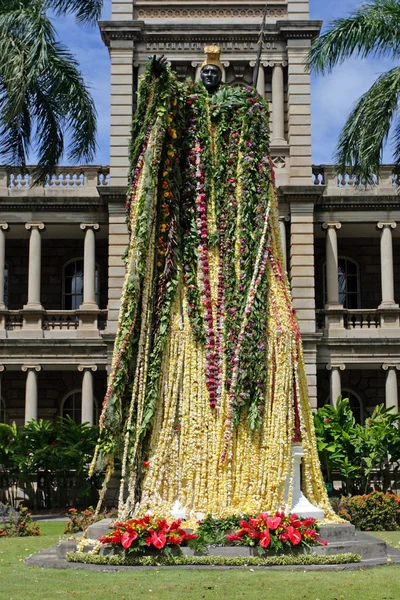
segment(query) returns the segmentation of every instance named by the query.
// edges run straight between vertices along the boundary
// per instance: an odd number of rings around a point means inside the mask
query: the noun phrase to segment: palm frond
[[[48,63],[49,73],[52,83],[53,93],[60,95],[60,102],[66,121],[66,128],[71,132],[71,142],[67,149],[69,160],[78,162],[82,161],[89,162],[93,160],[96,148],[97,114],[93,99],[85,83],[74,58],[65,47],[57,42],[48,53]]]
[[[41,86],[36,89],[35,96],[32,101],[31,108],[36,122],[35,149],[38,155],[38,164],[34,169],[32,174],[34,185],[45,183],[47,176],[53,174],[54,170],[63,154],[64,147],[63,124],[63,116],[60,112],[60,108],[57,95],[53,94],[51,88],[47,90]]]
[[[60,15],[71,14],[75,15],[77,22],[83,24],[95,24],[101,15],[103,4],[103,0],[46,0],[45,4],[49,8],[53,9],[58,16]]]
[[[339,171],[344,172],[349,165],[364,179],[370,182],[373,175],[378,175],[380,167],[384,143],[388,138],[392,121],[398,106],[400,91],[400,67],[396,67],[378,78],[378,79],[356,104],[347,121],[340,136],[335,157]]]
[[[374,56],[390,56],[396,58],[400,57],[400,0],[372,0],[358,7],[349,17],[337,19],[332,22],[327,31],[314,42],[307,59],[308,67],[316,73],[328,73],[336,66],[342,63],[351,56],[357,56],[364,58],[369,55]]]
[[[21,0],[17,9],[7,13],[0,12],[0,155],[21,167],[26,164],[33,129],[35,136],[39,163],[34,175],[34,183],[43,182],[48,174],[52,174],[64,151],[66,134],[70,134],[72,140],[67,150],[70,160],[91,162],[96,148],[96,112],[93,100],[80,72],[77,61],[64,45],[56,41],[55,33],[41,0]]]

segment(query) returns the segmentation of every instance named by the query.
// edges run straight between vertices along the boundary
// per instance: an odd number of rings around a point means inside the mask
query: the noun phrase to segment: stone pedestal
[[[285,508],[285,513],[293,513],[300,517],[304,518],[313,517],[321,521],[324,519],[324,512],[320,509],[310,503],[301,491],[301,463],[304,452],[301,444],[292,444],[292,453],[294,461],[293,482],[293,490],[291,507],[287,504]],[[289,489],[289,481],[287,481],[286,488],[286,495],[288,495]]]

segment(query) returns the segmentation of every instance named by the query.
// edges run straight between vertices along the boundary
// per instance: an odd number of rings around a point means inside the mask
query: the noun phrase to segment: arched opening
[[[1,396],[0,398],[0,423],[7,423],[6,407],[4,399]]]
[[[338,264],[339,303],[346,309],[357,309],[361,307],[360,278],[360,273],[359,264],[353,259],[346,257],[339,257]],[[323,266],[324,303],[328,302],[327,301],[326,263],[326,261]]]
[[[84,283],[84,260],[80,257],[69,260],[63,267],[62,306],[64,310],[76,310],[83,303]],[[95,284],[96,302],[99,306],[99,267],[96,263],[95,278]]]
[[[4,297],[4,303],[6,307],[8,307],[9,295],[9,266],[6,262],[5,264],[4,271],[4,291],[3,289]]]
[[[344,388],[342,391],[342,398],[349,398],[349,403],[353,413],[355,419],[358,424],[363,425],[365,420],[364,412],[364,408],[363,401],[357,393],[352,390]]]
[[[60,411],[60,415],[64,418],[68,416],[79,425],[82,421],[82,395],[81,390],[76,389],[70,392],[65,396],[61,402]],[[96,400],[94,397],[93,402],[93,407],[94,423],[97,423],[98,419],[98,405]]]

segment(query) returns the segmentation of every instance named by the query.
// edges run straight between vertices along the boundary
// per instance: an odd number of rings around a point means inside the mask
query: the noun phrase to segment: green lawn
[[[51,600],[67,598],[81,598],[85,600],[139,599],[144,600],[243,600],[400,600],[400,566],[386,566],[364,571],[360,569],[355,571],[335,572],[274,571],[245,569],[241,570],[188,570],[151,568],[146,570],[113,573],[29,568],[24,565],[24,559],[29,555],[56,543],[63,531],[64,523],[41,523],[44,535],[36,538],[0,539],[0,600]],[[383,533],[377,535],[396,545],[400,543],[400,533]]]
[[[370,533],[376,537],[377,537],[383,540],[389,545],[394,547],[400,549],[400,531],[396,531],[396,532],[391,531],[389,532],[368,532]]]

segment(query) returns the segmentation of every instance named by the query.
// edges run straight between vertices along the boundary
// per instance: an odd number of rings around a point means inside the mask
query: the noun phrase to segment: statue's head
[[[208,92],[213,93],[219,86],[222,80],[222,65],[220,61],[220,48],[217,46],[207,46],[204,50],[207,57],[202,66],[201,73],[201,79]]]

